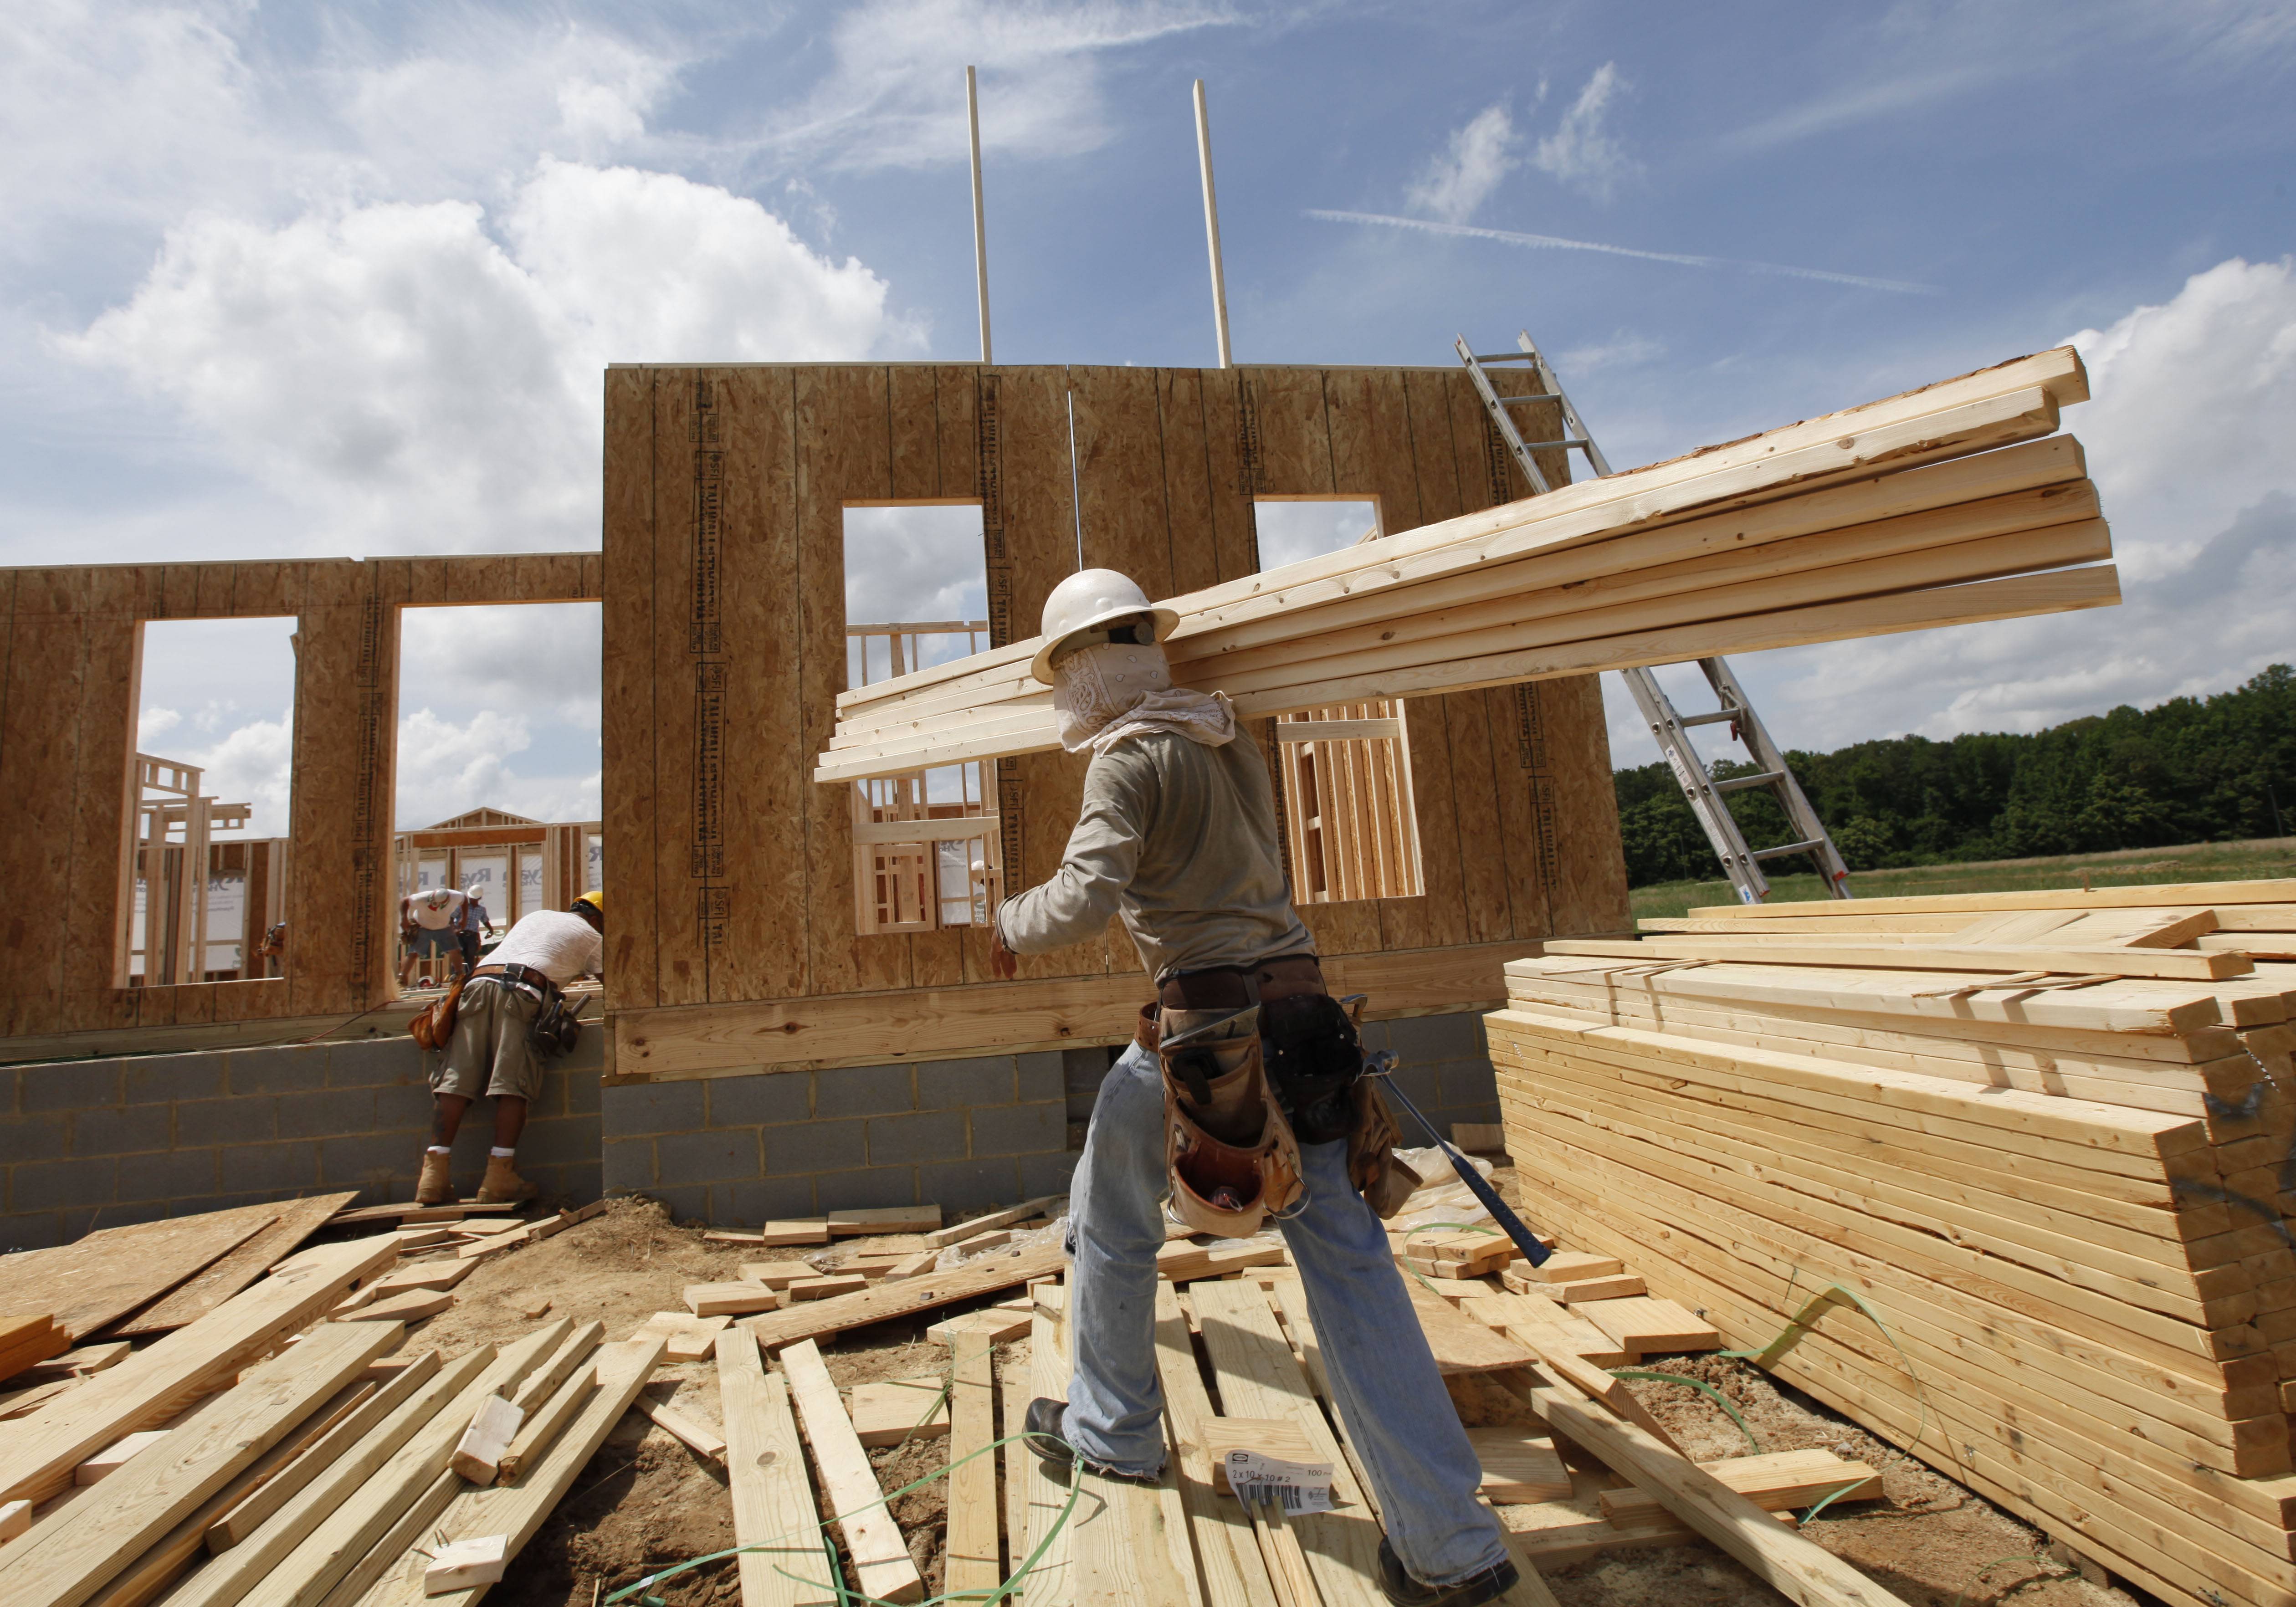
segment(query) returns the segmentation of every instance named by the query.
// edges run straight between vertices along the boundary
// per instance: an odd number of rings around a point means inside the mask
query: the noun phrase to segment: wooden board
[[[1755,1455],[1701,1464],[1709,1472],[1767,1511],[1779,1512],[1826,1500],[1830,1511],[1836,1503],[1877,1498],[1883,1493],[1880,1475],[1868,1465],[1819,1448]],[[1599,1499],[1603,1516],[1616,1525],[1646,1521],[1666,1512],[1666,1506],[1646,1489],[1602,1491]]]
[[[119,1436],[166,1422],[268,1349],[281,1335],[303,1328],[335,1302],[350,1284],[390,1265],[397,1254],[385,1234],[381,1241],[354,1242],[303,1251],[268,1277],[121,1363],[91,1378],[16,1423],[0,1443],[0,1499],[44,1499],[67,1488],[73,1467]]]
[[[766,1373],[755,1339],[738,1329],[720,1334],[717,1347],[718,1373],[736,1545],[759,1549],[742,1552],[737,1562],[743,1607],[826,1607],[835,1598],[827,1588],[808,1588],[799,1581],[825,1575],[826,1567],[817,1538],[816,1510],[805,1474],[805,1458],[783,1375]]]
[[[860,1383],[850,1389],[846,1407],[855,1433],[865,1447],[897,1445],[909,1439],[939,1439],[950,1432],[950,1414],[947,1381],[938,1376]]]
[[[956,1335],[954,1344],[944,1590],[953,1593],[994,1590],[1004,1579],[1000,1559],[996,1458],[989,1447],[996,1437],[993,1394],[993,1346],[988,1335]]]
[[[742,1321],[767,1350],[775,1351],[788,1344],[973,1299],[1059,1270],[1066,1262],[1060,1245],[1051,1243],[1019,1255],[996,1252],[949,1273],[934,1273],[818,1301],[808,1302]]]
[[[105,1480],[100,1496],[75,1501],[8,1550],[9,1598],[28,1607],[75,1607],[138,1557],[294,1428],[304,1417],[397,1342],[397,1334],[324,1329],[291,1350],[250,1370],[234,1389],[217,1395],[168,1431],[166,1445],[125,1464]]]
[[[99,1331],[122,1315],[178,1286],[271,1225],[282,1214],[280,1206],[259,1205],[101,1230],[69,1245],[24,1252],[9,1258],[11,1309],[50,1312],[75,1342]]]
[[[913,1602],[922,1595],[922,1584],[898,1524],[884,1505],[878,1479],[848,1418],[816,1345],[808,1339],[783,1348],[778,1357],[809,1446],[821,1488],[824,1521],[840,1527],[863,1592],[883,1601]]]
[[[1503,1427],[1470,1427],[1465,1431],[1482,1470],[1480,1495],[1494,1505],[1518,1504],[1568,1498],[1572,1488],[1570,1476],[1548,1434],[1523,1429]]]
[[[1405,1282],[1420,1324],[1439,1370],[1446,1374],[1485,1373],[1521,1367],[1536,1359],[1523,1346],[1462,1315],[1451,1303],[1424,1288],[1417,1279],[1406,1275]]]
[[[271,1265],[285,1257],[357,1196],[355,1191],[308,1197],[248,1209],[276,1209],[275,1219],[169,1294],[112,1325],[110,1331],[124,1338],[144,1337],[177,1328],[204,1314],[259,1277]]]

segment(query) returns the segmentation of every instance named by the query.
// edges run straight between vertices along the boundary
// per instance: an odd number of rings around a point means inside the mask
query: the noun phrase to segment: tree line
[[[2029,734],[1976,733],[1940,742],[1913,735],[1865,742],[1823,754],[1791,750],[1788,760],[1852,870],[2138,849],[2285,834],[2285,823],[2296,819],[2296,671],[2276,663],[2235,689],[2204,697],[2177,697],[2144,710],[2126,705]],[[1717,878],[1721,870],[1679,787],[1663,762],[1615,771],[1616,792],[1631,884]],[[1767,789],[1751,789],[1726,798],[1749,842],[1757,849],[1792,840],[1785,818]],[[1751,773],[1751,763],[1722,760],[1710,765],[1717,779]],[[1770,862],[1780,873],[1808,867],[1799,859]]]

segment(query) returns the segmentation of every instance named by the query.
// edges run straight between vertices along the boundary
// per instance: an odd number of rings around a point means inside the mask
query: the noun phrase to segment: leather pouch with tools
[[[460,998],[464,984],[463,979],[457,979],[450,986],[444,996],[416,1013],[409,1021],[409,1033],[420,1047],[427,1051],[443,1050],[451,1039]]]
[[[1296,1201],[1301,1188],[1297,1141],[1267,1078],[1258,1029],[1259,1007],[1230,1012],[1172,1012],[1178,1032],[1164,1037],[1165,1013],[1152,1004],[1143,1009],[1141,1038],[1153,1043],[1162,1066],[1168,1167],[1174,1214],[1193,1231],[1226,1237],[1246,1237]],[[1201,1024],[1187,1018],[1198,1015],[1216,1015]]]
[[[1322,1143],[1347,1139],[1350,1180],[1382,1219],[1394,1217],[1422,1179],[1393,1155],[1401,1133],[1375,1083],[1361,1077],[1364,1057],[1357,1019],[1349,1003],[1360,1009],[1364,996],[1352,996],[1348,1004],[1316,991],[1268,1001],[1262,1009],[1270,1079],[1291,1116],[1300,1143]]]

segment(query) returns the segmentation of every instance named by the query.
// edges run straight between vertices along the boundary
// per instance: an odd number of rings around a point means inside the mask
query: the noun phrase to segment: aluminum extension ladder
[[[1718,656],[1695,660],[1721,705],[1714,713],[1679,714],[1649,666],[1620,671],[1742,902],[1763,903],[1771,890],[1762,864],[1792,856],[1808,855],[1832,897],[1850,898],[1845,862],[1727,664]],[[1554,449],[1582,451],[1596,477],[1610,475],[1609,465],[1552,369],[1526,331],[1518,334],[1520,352],[1478,355],[1461,336],[1456,342],[1458,354],[1505,443],[1538,493],[1552,490],[1533,454]],[[1751,849],[1726,804],[1725,794],[1756,788],[1769,789],[1796,836],[1790,843],[1761,849]],[[1725,722],[1757,767],[1751,774],[1716,780],[1689,739],[1689,727]],[[1549,401],[1558,404],[1564,430],[1560,439],[1526,442],[1510,411],[1513,406]],[[1485,365],[1525,364],[1535,389],[1504,395],[1496,389]]]

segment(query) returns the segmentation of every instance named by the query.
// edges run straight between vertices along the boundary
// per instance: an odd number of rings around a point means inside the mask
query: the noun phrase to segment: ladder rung
[[[1519,351],[1494,354],[1475,354],[1474,360],[1480,364],[1502,363],[1522,363],[1533,361],[1532,354]]]
[[[1521,403],[1554,401],[1560,398],[1556,393],[1525,393],[1519,395],[1500,396],[1496,398],[1504,405],[1512,405]]]
[[[1677,716],[1677,724],[1686,726],[1709,725],[1737,720],[1742,711],[1736,709],[1724,709],[1719,711],[1687,716]]]
[[[1784,779],[1785,772],[1781,770],[1761,772],[1746,775],[1718,780],[1711,783],[1717,792],[1729,792],[1771,785]]]
[[[1587,447],[1590,443],[1586,439],[1562,439],[1556,440],[1525,442],[1525,447],[1529,449],[1556,448],[1570,449]]]
[[[1813,839],[1797,842],[1753,851],[1751,857],[1759,862],[1779,857],[1810,852],[1823,846],[1823,839]]]

